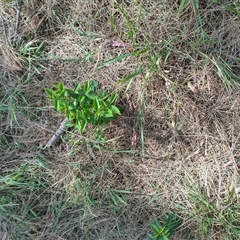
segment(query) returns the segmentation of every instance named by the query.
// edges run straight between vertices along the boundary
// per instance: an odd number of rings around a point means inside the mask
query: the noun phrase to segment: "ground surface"
[[[124,0],[120,1],[82,0],[45,0],[23,0],[20,9],[16,1],[0,1],[0,23],[0,174],[0,239],[105,239],[147,239],[147,233],[151,233],[150,225],[153,220],[162,221],[164,214],[176,214],[183,222],[171,239],[240,239],[240,212],[239,203],[240,181],[239,175],[240,153],[239,131],[240,127],[240,105],[238,83],[240,72],[240,1],[218,1]],[[85,134],[70,128],[54,147],[43,148],[64,119],[64,114],[56,113],[44,90],[61,81],[69,88],[94,78],[103,88],[107,86],[119,93],[116,103],[123,111],[119,118],[107,125],[103,135],[105,143],[97,142],[96,128],[91,125]]]

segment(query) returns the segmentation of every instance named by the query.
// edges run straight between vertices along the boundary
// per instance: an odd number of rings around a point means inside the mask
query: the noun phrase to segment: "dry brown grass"
[[[16,8],[13,1],[1,9],[0,42],[0,95],[1,99],[0,112],[1,137],[0,148],[1,173],[0,182],[0,239],[146,239],[152,219],[161,219],[164,213],[172,212],[181,217],[183,222],[174,239],[226,239],[227,225],[217,221],[227,208],[233,209],[239,217],[239,160],[240,152],[239,135],[240,125],[239,118],[240,106],[238,88],[229,93],[218,75],[216,67],[209,58],[218,56],[229,64],[235,74],[239,74],[239,9],[238,15],[209,0],[200,4],[200,13],[205,31],[214,42],[200,41],[201,29],[196,27],[197,14],[190,5],[177,17],[177,13],[180,1],[123,1],[78,0],[60,1],[50,0],[46,1],[28,0],[22,6],[18,35],[19,45],[14,48],[10,44],[14,35]],[[103,134],[107,141],[106,145],[97,144],[93,127],[83,136],[72,128],[63,137],[62,142],[50,149],[43,148],[59,125],[64,116],[54,111],[46,97],[45,88],[61,81],[69,87],[89,79],[95,79],[103,86],[110,86],[114,89],[119,89],[120,95],[117,104],[124,109],[122,115],[118,120],[111,122]],[[28,58],[21,53],[20,48],[31,41],[38,43],[45,41],[43,53],[38,59],[45,68],[39,68],[39,74],[28,63]],[[138,51],[148,48],[147,52],[138,57],[132,56],[99,69],[102,62],[133,51]],[[144,64],[144,71],[134,79],[127,94],[123,94],[127,85],[120,85],[119,81],[124,77],[134,73],[140,64]],[[112,40],[129,44],[126,48],[110,46]],[[207,219],[213,222],[205,233],[203,223]],[[143,79],[147,72],[154,65],[154,69],[148,80]],[[126,13],[129,19],[124,18],[117,6],[117,2]],[[172,52],[166,62],[162,62],[169,48]],[[133,31],[135,43],[130,42],[129,31]],[[83,37],[75,29],[82,29],[87,34]],[[158,44],[162,41],[168,42],[167,47]],[[201,200],[202,195],[207,199],[205,206]],[[117,200],[114,194],[118,194],[122,201]],[[119,193],[114,190],[123,190],[128,192]],[[190,90],[188,82],[194,87]],[[111,27],[111,15],[114,22]],[[211,203],[215,208],[211,210]]]

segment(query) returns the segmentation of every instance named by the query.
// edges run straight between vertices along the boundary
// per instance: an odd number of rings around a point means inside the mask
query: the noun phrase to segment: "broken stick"
[[[52,137],[48,142],[45,147],[45,148],[50,147],[56,144],[57,142],[60,138],[63,133],[66,129],[66,126],[65,125],[68,120],[66,117],[61,123],[59,127]]]

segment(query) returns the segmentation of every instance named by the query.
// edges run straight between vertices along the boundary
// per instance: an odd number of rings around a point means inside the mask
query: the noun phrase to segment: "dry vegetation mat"
[[[240,155],[240,6],[239,0],[181,0],[0,0],[0,239],[8,240],[17,239],[99,240],[192,239],[240,239],[240,179],[239,175]],[[61,109],[63,102],[51,102],[46,91],[59,83],[71,90],[77,85],[83,86],[88,80],[98,84],[99,89],[112,94],[112,100],[121,115],[103,125],[89,116],[73,115],[81,120],[65,128],[62,123],[66,116]],[[70,112],[79,104],[85,102],[84,108],[89,108],[92,99],[95,112],[101,106],[111,106],[105,104],[106,98],[90,96],[75,99]],[[49,145],[49,141],[60,128],[61,132],[56,143]],[[104,112],[105,116],[111,116],[111,112]],[[91,110],[85,110],[86,114],[92,114]],[[88,125],[83,126],[85,119]],[[74,116],[68,112],[68,117]]]

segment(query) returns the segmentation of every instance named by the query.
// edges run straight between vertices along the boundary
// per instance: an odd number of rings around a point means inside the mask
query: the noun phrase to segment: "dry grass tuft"
[[[24,69],[26,64],[24,60],[19,53],[10,48],[9,46],[5,45],[1,45],[1,50],[0,48],[2,58],[0,59],[1,65],[5,71],[7,71],[11,73],[18,72],[22,72]]]
[[[183,220],[174,239],[236,239],[239,234],[239,127],[239,90],[234,82],[239,76],[239,4],[235,1],[229,2],[211,1],[186,1],[186,6],[180,10],[181,1],[87,1],[42,1],[30,0],[22,3],[18,31],[16,31],[17,1],[12,1],[0,9],[0,103],[0,173],[0,237],[6,239],[145,239],[150,230],[150,223],[155,219],[161,220],[164,213],[174,213]],[[94,79],[99,82],[101,88],[109,87],[120,92],[116,104],[123,109],[121,118],[111,122],[101,134],[92,125],[84,135],[73,129],[68,129],[55,147],[43,148],[65,117],[53,109],[46,96],[45,89],[61,81],[69,88],[90,79]],[[97,141],[101,136],[106,143]]]

